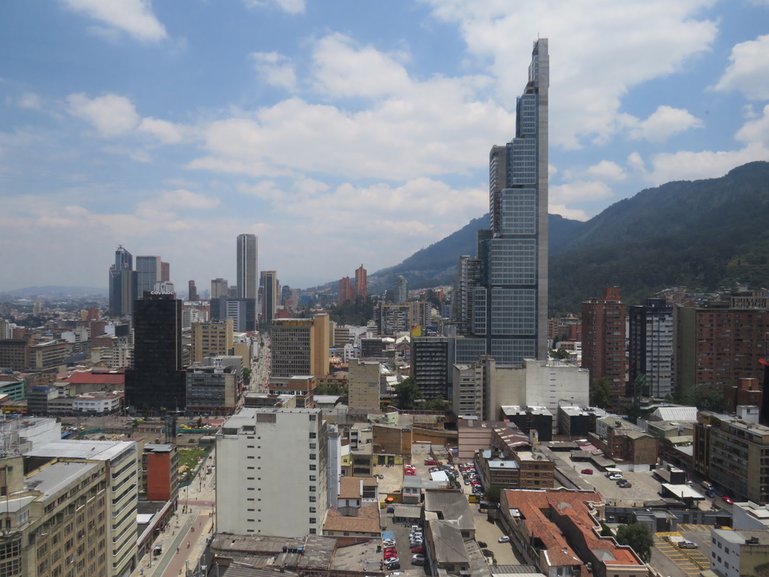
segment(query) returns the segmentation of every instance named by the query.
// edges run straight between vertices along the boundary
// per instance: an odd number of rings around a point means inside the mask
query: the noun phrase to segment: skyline
[[[107,270],[120,244],[134,255],[160,255],[171,264],[171,281],[181,290],[191,278],[203,289],[219,276],[234,284],[236,261],[231,240],[243,232],[259,236],[260,270],[276,270],[281,283],[300,288],[336,280],[363,264],[370,273],[394,264],[488,212],[488,155],[492,145],[509,141],[515,132],[515,99],[520,93],[532,44],[538,37],[549,38],[551,59],[550,120],[550,213],[583,220],[642,189],[672,180],[716,177],[745,162],[769,157],[769,1],[686,0],[681,2],[541,2],[535,6],[431,0],[367,5],[342,0],[321,4],[299,0],[247,1],[226,3],[62,0],[55,3],[17,3],[0,6],[0,47],[7,56],[0,64],[0,267],[4,270],[0,290],[50,284],[107,287]]]

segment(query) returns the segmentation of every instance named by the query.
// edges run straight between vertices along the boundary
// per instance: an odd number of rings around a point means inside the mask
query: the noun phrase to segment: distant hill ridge
[[[769,286],[769,162],[753,162],[733,169],[723,177],[696,181],[675,181],[641,191],[634,196],[617,202],[585,223],[553,215],[549,219],[550,263],[550,312],[577,311],[581,301],[600,294],[605,286],[619,285],[625,301],[638,303],[663,288],[680,285],[710,290],[740,282],[756,288]],[[438,242],[417,252],[399,264],[379,271],[368,277],[373,288],[393,286],[398,275],[404,275],[411,289],[455,283],[457,259],[463,254],[476,255],[476,231],[488,227],[488,215],[484,215]]]

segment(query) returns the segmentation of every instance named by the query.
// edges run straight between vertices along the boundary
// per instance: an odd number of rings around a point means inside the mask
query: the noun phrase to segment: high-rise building
[[[297,538],[320,534],[328,507],[327,494],[328,430],[320,409],[265,409],[245,408],[225,422],[216,438],[216,526],[218,531],[242,535],[258,535]],[[276,500],[274,492],[278,489],[290,498]]]
[[[355,270],[355,295],[364,299],[368,297],[367,282],[367,272],[361,263],[360,267]]]
[[[349,367],[348,390],[348,404],[350,413],[354,414],[381,413],[380,394],[381,365],[379,361],[366,361],[358,359],[350,360]]]
[[[198,301],[198,295],[195,280],[188,280],[188,301]]]
[[[244,298],[257,299],[257,269],[258,259],[257,252],[258,248],[256,235],[252,234],[240,234],[237,238],[237,277],[236,282],[238,298]]]
[[[160,267],[160,282],[170,282],[170,263],[161,260]]]
[[[354,288],[351,281],[350,276],[346,276],[341,278],[339,282],[338,297],[338,304],[343,304],[355,300]]]
[[[210,299],[210,310],[211,320],[216,321],[220,321],[231,319],[233,323],[233,330],[236,332],[247,332],[256,330],[256,299],[229,297],[223,297]]]
[[[416,337],[412,339],[411,366],[411,375],[423,398],[428,399],[438,398],[443,399],[448,399],[450,366],[449,359],[449,339],[445,337]]]
[[[488,352],[501,365],[521,364],[524,359],[547,359],[548,257],[548,122],[549,59],[547,39],[539,39],[534,43],[527,84],[516,105],[516,131],[514,139],[504,146],[493,146],[490,152],[489,169],[490,229],[478,231],[478,262],[468,260],[460,267],[458,284],[464,288],[457,313],[466,315],[457,319],[469,335],[486,339]]]
[[[260,325],[266,328],[270,327],[279,303],[280,293],[280,286],[278,280],[276,271],[261,271],[260,276],[261,316]]]
[[[192,332],[192,361],[196,363],[202,363],[204,358],[222,355],[229,355],[233,354],[233,322],[231,318],[226,320],[206,322],[199,322],[191,324]]]
[[[145,292],[152,292],[155,288],[156,283],[161,281],[161,258],[158,256],[136,256],[136,263],[137,287],[137,299],[143,299]]]
[[[606,378],[610,380],[616,397],[625,397],[626,392],[625,387],[627,379],[626,370],[626,329],[627,307],[622,301],[619,287],[607,287],[604,291],[603,298],[594,298],[582,303],[582,367],[589,369],[591,382]]]
[[[408,300],[408,284],[407,280],[403,275],[399,275],[396,280],[396,285],[394,289],[394,302],[399,304],[404,303]]]
[[[222,278],[211,279],[211,291],[210,298],[215,299],[222,298],[228,296],[228,290],[229,286],[227,280]]]
[[[133,318],[134,342],[133,369],[126,370],[125,383],[125,393],[126,405],[140,412],[160,412],[180,410],[185,408],[185,378],[183,369],[182,346],[182,301],[169,294],[147,294],[144,299],[136,301]]]
[[[271,380],[284,380],[296,376],[314,376],[318,378],[324,378],[329,372],[329,346],[330,342],[329,317],[326,313],[316,314],[312,319],[275,319],[272,324],[271,335]]]
[[[673,339],[673,307],[663,299],[649,299],[642,305],[629,306],[628,382],[631,387],[630,393],[634,395],[643,395],[663,399],[674,392],[673,367],[674,344]]]
[[[122,316],[128,316],[132,314],[133,301],[136,299],[137,281],[136,274],[133,270],[133,256],[121,244],[115,252],[115,263],[110,267],[109,274],[109,309],[110,315],[117,317]]]

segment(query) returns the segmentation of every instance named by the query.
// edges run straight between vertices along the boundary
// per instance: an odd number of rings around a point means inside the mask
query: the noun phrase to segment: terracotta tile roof
[[[582,564],[583,562],[571,547],[556,523],[558,517],[562,518],[572,526],[579,530],[587,548],[593,552],[597,558],[607,565],[643,565],[643,563],[629,547],[618,545],[613,538],[601,537],[596,530],[596,523],[591,514],[593,508],[590,504],[600,501],[600,495],[592,492],[557,490],[540,491],[518,490],[504,490],[502,502],[508,509],[518,509],[525,521],[530,536],[540,539],[547,550],[547,555],[551,565],[567,565]]]
[[[341,499],[361,499],[361,478],[357,477],[343,476],[340,480],[340,488],[338,497]]]
[[[71,374],[67,380],[71,384],[95,384],[118,385],[123,386],[125,382],[125,377],[124,373],[97,373],[76,371]]]
[[[368,535],[377,536],[381,533],[380,518],[380,514],[378,504],[374,503],[372,504],[364,504],[358,511],[358,516],[352,517],[343,516],[338,509],[329,509],[323,527],[324,532],[347,532],[353,534],[363,534]]]

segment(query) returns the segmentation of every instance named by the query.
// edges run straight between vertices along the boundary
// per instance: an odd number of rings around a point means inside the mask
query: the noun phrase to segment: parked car
[[[486,542],[482,541],[478,541],[478,544],[480,548],[487,548],[488,546]]]
[[[617,481],[617,485],[621,488],[631,488],[633,484],[629,481],[625,479],[621,479]]]
[[[587,475],[592,475],[593,473],[593,469],[589,468],[586,468],[581,470],[581,473]]]
[[[498,541],[500,543],[507,543],[510,541],[510,537],[508,535],[504,535],[500,537],[499,536]]]
[[[384,567],[388,569],[389,570],[396,569],[400,569],[400,565],[398,557],[393,559],[391,559],[384,562]]]
[[[398,555],[397,551],[385,551],[385,552],[383,556],[385,560],[393,559],[397,559]]]
[[[418,544],[410,547],[410,551],[413,553],[419,553],[424,554],[425,550],[424,545],[422,544]]]
[[[727,495],[723,495],[722,498],[723,501],[728,504],[732,504],[734,503],[733,499],[729,496]]]
[[[390,539],[384,539],[382,543],[384,547],[390,547],[395,546],[395,541]]]
[[[439,464],[437,460],[430,458],[424,460],[424,465],[428,466],[432,466],[437,465]]]
[[[622,474],[618,473],[613,473],[607,477],[611,480],[617,481],[623,478]]]
[[[698,548],[698,544],[692,541],[687,540],[683,540],[678,542],[678,547],[684,549],[694,549]]]
[[[411,559],[412,565],[424,565],[425,563],[425,556],[422,554],[414,554]]]

